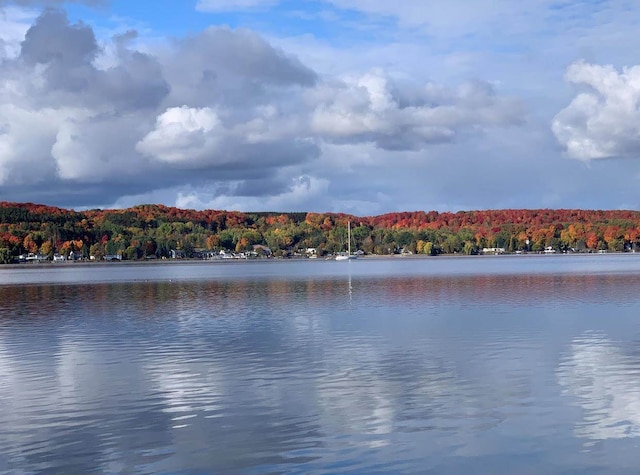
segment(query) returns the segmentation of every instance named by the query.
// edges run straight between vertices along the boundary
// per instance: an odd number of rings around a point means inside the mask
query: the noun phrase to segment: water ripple
[[[69,285],[0,285],[0,472],[13,473],[204,473],[470,473],[479,467],[490,474],[508,468],[511,473],[581,472],[604,466],[616,473],[631,473],[640,461],[636,449],[640,434],[640,365],[638,313],[640,298],[628,291],[640,282],[640,274],[608,272],[583,275],[572,273],[466,273],[456,264],[450,274],[423,267],[409,275],[389,273],[385,265],[338,276],[335,267],[313,266],[321,275],[275,276],[267,265],[245,279],[233,267],[223,266],[231,275],[206,276],[199,270],[176,281],[108,281]],[[284,265],[279,270],[300,268]]]

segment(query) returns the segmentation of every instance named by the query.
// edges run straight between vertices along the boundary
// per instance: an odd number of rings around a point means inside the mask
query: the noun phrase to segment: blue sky
[[[83,21],[107,30],[122,28],[129,25],[152,36],[182,37],[202,30],[213,25],[250,29],[269,36],[288,37],[309,36],[337,47],[357,43],[375,43],[385,40],[390,41],[405,34],[392,16],[385,15],[372,17],[363,12],[350,8],[338,8],[330,3],[315,0],[268,2],[266,6],[260,4],[250,8],[238,9],[227,7],[217,9],[201,6],[195,1],[165,0],[161,2],[115,0],[100,6],[73,4],[65,6],[72,22]]]
[[[123,207],[152,201],[181,207],[287,211],[304,210],[373,214],[402,210],[446,210],[503,208],[639,208],[640,146],[640,59],[634,46],[640,37],[640,8],[634,1],[506,0],[397,0],[306,0],[92,1],[0,0],[0,199],[37,202],[70,207]]]

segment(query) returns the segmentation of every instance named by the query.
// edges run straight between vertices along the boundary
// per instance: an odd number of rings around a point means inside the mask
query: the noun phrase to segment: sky
[[[447,0],[155,0],[17,0],[0,0],[0,200],[40,203],[71,208],[123,208],[147,202],[184,208],[250,211],[316,211],[371,215],[397,211],[537,208],[640,209],[640,52],[640,4],[631,0]]]

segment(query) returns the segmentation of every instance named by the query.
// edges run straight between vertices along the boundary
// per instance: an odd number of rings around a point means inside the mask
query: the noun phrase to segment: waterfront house
[[[26,255],[23,255],[25,254],[19,256],[19,262],[27,262],[27,263],[31,262],[36,263],[45,262],[49,260],[49,257],[42,254],[30,253]]]
[[[492,254],[497,255],[506,253],[505,248],[499,248],[495,247],[493,248],[483,248],[482,250],[482,254]]]
[[[257,244],[253,246],[253,251],[259,256],[267,257],[271,257],[272,253],[271,249],[270,248],[263,245]]]

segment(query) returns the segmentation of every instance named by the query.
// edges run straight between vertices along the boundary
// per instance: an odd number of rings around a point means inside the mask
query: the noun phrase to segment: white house
[[[495,248],[483,248],[482,251],[483,254],[502,254],[506,253],[505,248],[497,248],[493,247]]]

